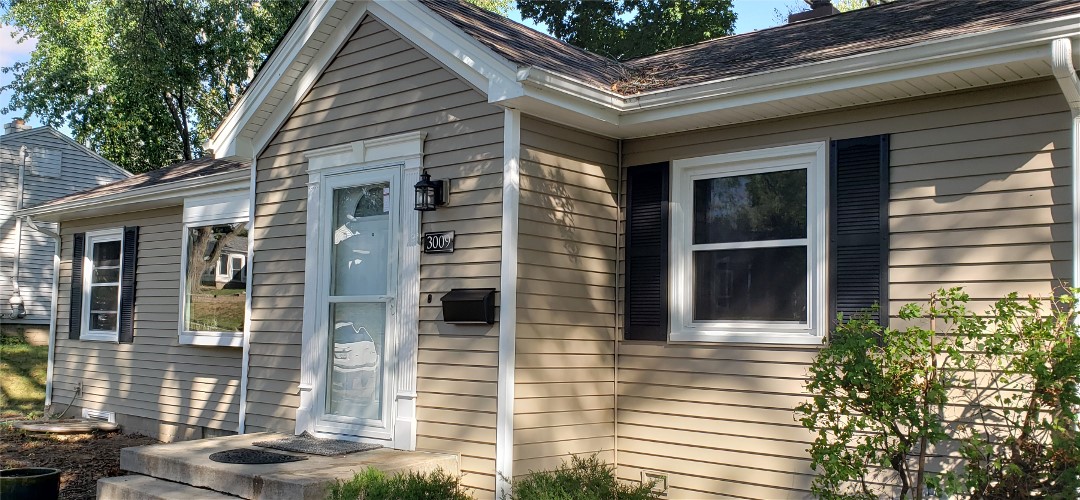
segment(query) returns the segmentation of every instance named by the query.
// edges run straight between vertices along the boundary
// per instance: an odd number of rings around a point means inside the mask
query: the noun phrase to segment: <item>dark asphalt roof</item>
[[[36,209],[67,204],[72,202],[102,197],[127,191],[180,181],[240,170],[250,169],[251,162],[233,159],[222,159],[204,158],[175,164],[118,181],[54,199],[40,205],[31,208]]]
[[[989,31],[1074,14],[1080,14],[1080,0],[903,0],[849,12],[711,40],[620,63],[572,46],[498,15],[457,0],[421,0],[423,4],[510,62],[522,66],[534,66],[580,80],[589,85],[628,95],[645,91],[666,89],[747,75],[917,44],[923,42]]]

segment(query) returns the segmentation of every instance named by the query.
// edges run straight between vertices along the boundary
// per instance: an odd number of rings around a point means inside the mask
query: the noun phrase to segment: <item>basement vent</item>
[[[101,410],[97,410],[84,408],[82,411],[82,417],[85,419],[107,422],[115,424],[115,412]]]

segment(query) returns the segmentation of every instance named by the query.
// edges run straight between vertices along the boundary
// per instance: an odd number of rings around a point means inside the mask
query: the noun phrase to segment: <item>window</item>
[[[225,346],[241,346],[246,318],[247,297],[246,260],[249,245],[247,200],[246,193],[239,192],[222,195],[185,200],[181,288],[181,315],[179,334],[181,344]]]
[[[672,185],[674,203],[672,208],[670,340],[682,341],[799,343],[819,342],[825,328],[826,237],[825,202],[826,144],[818,143],[674,161]]]
[[[123,231],[118,229],[85,233],[85,254],[83,266],[82,307],[82,340],[117,341],[119,331],[123,245]]]

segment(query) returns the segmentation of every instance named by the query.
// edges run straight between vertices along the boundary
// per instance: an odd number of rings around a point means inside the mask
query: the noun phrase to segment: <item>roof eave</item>
[[[164,207],[182,205],[185,197],[204,195],[247,188],[249,180],[249,168],[236,170],[153,185],[101,196],[33,207],[16,211],[15,217],[30,217],[37,221],[54,222],[127,213]]]
[[[540,115],[564,114],[568,110],[582,115],[583,123],[593,123],[595,131],[616,137],[627,138],[657,133],[660,124],[682,117],[749,106],[764,106],[775,101],[857,89],[867,86],[1014,62],[1049,59],[1049,41],[1063,37],[1073,37],[1074,45],[1080,46],[1076,28],[1080,17],[1073,15],[1011,28],[932,41],[821,62],[628,96],[623,96],[584,84],[570,77],[537,68],[528,68],[518,73],[525,90],[523,99],[506,103]],[[865,104],[865,100],[838,101],[834,108]],[[563,110],[544,110],[545,106],[558,106]],[[733,116],[731,122],[745,121]]]

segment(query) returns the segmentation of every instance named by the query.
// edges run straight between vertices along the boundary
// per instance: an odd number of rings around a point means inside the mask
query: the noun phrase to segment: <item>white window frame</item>
[[[124,255],[123,228],[104,229],[85,233],[82,284],[82,332],[79,340],[110,342],[117,343],[120,324],[119,314],[122,307],[123,289]],[[111,242],[117,240],[120,244],[120,262],[117,287],[117,321],[115,330],[90,330],[90,320],[91,315],[90,304],[92,279],[94,267],[93,252],[95,243]]]
[[[189,234],[191,228],[223,224],[250,223],[248,192],[244,191],[231,192],[185,199],[180,260],[178,342],[182,345],[235,347],[243,347],[244,332],[194,331],[186,329],[187,319],[187,278]],[[248,246],[251,246],[251,228],[248,226]],[[219,262],[214,262],[214,273],[218,276]],[[226,262],[228,267],[232,260],[231,256]],[[245,306],[245,315],[248,310]]]
[[[769,343],[774,344],[820,344],[827,329],[827,253],[826,244],[828,235],[827,200],[828,142],[815,142],[679,160],[673,161],[671,214],[672,232],[670,247],[671,263],[670,267],[669,340],[675,342]],[[807,323],[768,321],[694,321],[693,316],[693,181],[702,179],[803,169],[807,171],[807,237],[805,241],[807,252]],[[749,242],[745,247],[760,246]],[[787,242],[799,244],[801,239]]]

